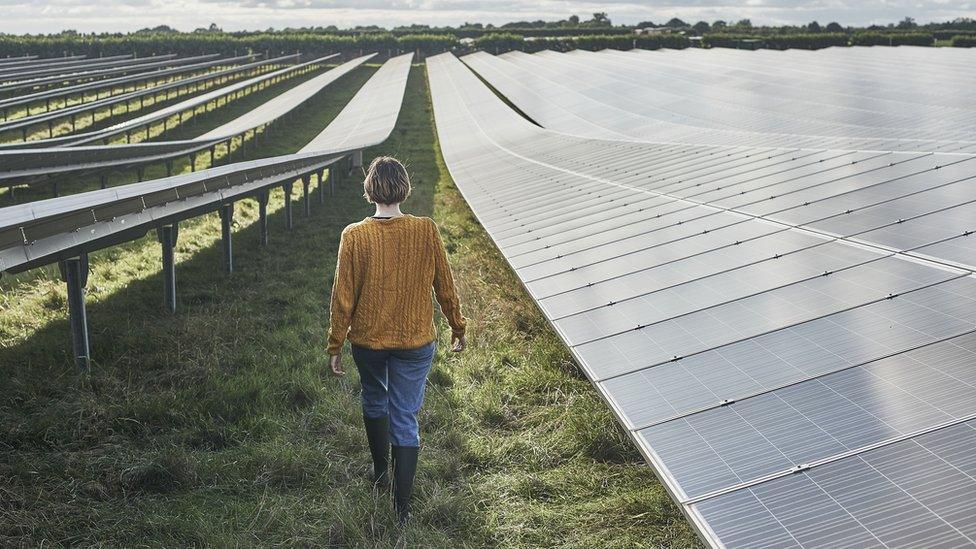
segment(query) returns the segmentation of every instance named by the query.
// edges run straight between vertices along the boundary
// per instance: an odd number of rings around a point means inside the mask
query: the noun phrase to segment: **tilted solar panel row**
[[[887,65],[858,64],[850,60],[817,67],[816,58],[801,50],[773,52],[682,51],[619,51],[554,53],[546,51],[531,55],[516,52],[497,57],[482,53],[468,55],[463,60],[535,121],[550,129],[590,137],[701,144],[876,150],[975,151],[976,99],[971,85],[976,73],[966,58],[953,59],[946,67],[922,72],[906,83],[898,57],[912,57],[911,48],[897,49]]]
[[[720,547],[972,544],[974,537],[973,405],[976,393],[976,279],[974,275],[976,158],[969,154],[720,146],[583,138],[538,128],[513,112],[452,55],[427,60],[440,144],[453,178],[480,221],[673,496],[709,543]]]

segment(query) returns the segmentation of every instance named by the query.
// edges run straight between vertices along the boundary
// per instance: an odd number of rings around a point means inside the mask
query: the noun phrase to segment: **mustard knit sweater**
[[[436,338],[433,316],[432,290],[455,335],[463,335],[465,325],[451,272],[436,224],[429,218],[405,215],[388,219],[368,218],[348,226],[342,231],[331,301],[328,352],[332,355],[338,354],[346,338],[359,346],[374,349],[411,349],[423,346]]]

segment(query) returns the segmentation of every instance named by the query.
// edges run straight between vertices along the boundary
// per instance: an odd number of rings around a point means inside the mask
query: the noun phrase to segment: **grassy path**
[[[324,352],[328,295],[339,233],[346,224],[370,214],[355,179],[348,179],[307,219],[298,218],[293,233],[283,231],[281,191],[273,194],[271,246],[259,248],[254,201],[238,203],[235,221],[236,273],[230,279],[219,274],[218,217],[211,214],[181,227],[177,266],[179,313],[162,314],[158,245],[150,238],[95,255],[88,294],[95,362],[91,378],[82,385],[70,369],[63,289],[49,269],[0,280],[0,545],[207,545],[419,547],[498,546],[697,546],[699,542],[514,277],[453,186],[436,146],[423,66],[412,70],[400,122],[390,140],[365,155],[394,154],[407,163],[416,190],[404,210],[439,221],[471,323],[471,348],[459,357],[439,348],[422,420],[423,453],[417,488],[417,519],[400,537],[391,528],[389,503],[367,491],[368,454],[362,432],[356,374],[340,381],[327,376]],[[338,111],[374,67],[355,71],[304,107],[292,132],[278,134],[277,153],[304,143]]]

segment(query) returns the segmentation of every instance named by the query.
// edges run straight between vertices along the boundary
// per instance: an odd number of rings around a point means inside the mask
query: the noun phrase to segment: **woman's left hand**
[[[341,354],[337,354],[330,357],[330,367],[333,375],[339,377],[344,376],[346,372],[342,369],[341,362]]]
[[[452,352],[459,353],[463,351],[466,346],[466,340],[465,335],[452,335]]]

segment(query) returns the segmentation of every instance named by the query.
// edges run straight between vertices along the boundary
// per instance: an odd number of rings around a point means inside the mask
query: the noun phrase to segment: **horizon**
[[[920,24],[949,22],[955,19],[976,17],[976,3],[968,0],[880,1],[845,5],[827,0],[804,2],[793,0],[749,0],[745,2],[684,0],[668,0],[655,7],[648,7],[639,2],[591,1],[552,1],[508,0],[497,2],[482,0],[372,0],[356,2],[352,0],[242,0],[184,0],[177,2],[164,2],[160,0],[114,0],[96,5],[78,3],[74,0],[48,0],[41,2],[18,0],[0,0],[4,4],[5,16],[0,22],[0,33],[9,35],[48,34],[70,31],[82,33],[131,32],[164,25],[185,33],[213,24],[227,32],[292,28],[336,26],[341,29],[374,25],[389,29],[413,24],[456,27],[465,23],[502,24],[520,21],[558,21],[575,14],[585,21],[596,12],[606,12],[614,25],[632,25],[646,20],[661,24],[675,17],[688,22],[750,19],[755,26],[804,25],[814,21],[824,25],[831,22],[857,27],[894,24],[910,16]]]

